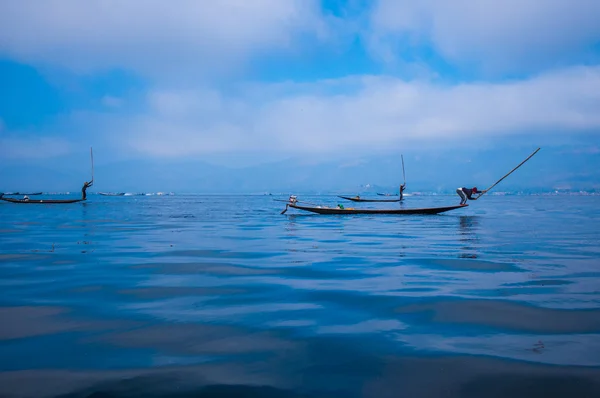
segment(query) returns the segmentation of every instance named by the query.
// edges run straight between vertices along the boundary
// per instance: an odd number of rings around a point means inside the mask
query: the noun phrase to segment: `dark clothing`
[[[93,185],[93,182],[85,182],[82,188],[82,199],[85,200],[86,200],[86,192],[87,188]]]
[[[473,194],[481,193],[475,188],[476,187],[472,188],[460,187],[462,188],[457,188],[456,192],[461,197],[461,201],[460,204],[463,205],[469,200],[476,200],[477,198],[478,197],[473,197]]]
[[[473,189],[462,187],[462,190],[466,195],[469,200],[472,200],[473,190]]]

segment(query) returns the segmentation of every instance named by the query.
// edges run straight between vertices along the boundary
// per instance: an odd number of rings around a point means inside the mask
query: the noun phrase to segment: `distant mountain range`
[[[402,180],[402,167],[399,153],[356,157],[340,157],[332,159],[325,156],[299,157],[247,167],[229,167],[196,160],[133,160],[110,163],[96,160],[94,191],[145,192],[246,193],[277,192],[284,193],[335,193],[358,194],[381,192],[396,192]],[[488,187],[528,156],[532,147],[517,151],[492,150],[472,152],[460,151],[441,153],[412,153],[404,155],[408,192],[427,192],[450,193],[460,186],[476,186],[481,189]],[[571,190],[600,191],[600,153],[575,151],[563,148],[543,149],[521,168],[494,189],[500,191],[548,192],[558,190]],[[63,159],[44,163],[19,163],[0,160],[0,191],[78,191],[85,180],[90,178],[89,164]]]

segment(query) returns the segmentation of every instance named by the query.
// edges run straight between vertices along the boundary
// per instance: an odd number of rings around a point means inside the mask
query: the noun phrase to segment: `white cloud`
[[[159,115],[173,117],[188,117],[198,113],[207,114],[219,111],[222,108],[224,100],[220,92],[208,89],[199,91],[190,90],[170,91],[154,91],[149,94],[147,98],[149,107]]]
[[[103,147],[105,152],[123,155],[135,153],[152,157],[177,157],[252,151],[258,153],[304,153],[370,151],[394,147],[464,147],[475,140],[479,142],[504,136],[515,137],[525,134],[536,134],[536,144],[543,145],[552,139],[580,133],[600,133],[600,66],[571,68],[511,82],[487,83],[442,84],[426,80],[405,81],[392,77],[360,76],[309,83],[257,84],[236,87],[234,96],[211,88],[176,90],[152,90],[139,104],[142,110],[132,114],[124,112],[76,112],[62,117],[39,134],[48,137],[46,142],[32,142],[29,147],[31,152],[47,150],[46,143],[68,141],[72,148]],[[14,143],[5,139],[0,145],[6,155]],[[66,146],[50,146],[54,152]],[[22,139],[17,146],[23,147]]]
[[[248,88],[242,96],[231,98],[210,90],[175,92],[154,92],[148,95],[148,111],[133,118],[112,120],[110,129],[123,132],[119,142],[126,142],[131,148],[153,156],[179,156],[223,151],[264,150],[278,150],[291,152],[330,151],[364,148],[384,148],[389,145],[428,144],[524,133],[538,134],[542,143],[548,134],[600,131],[600,67],[578,67],[510,83],[471,83],[454,86],[434,84],[428,81],[409,82],[387,77],[359,77],[297,85],[291,84]]]
[[[318,1],[314,0],[230,0],[208,1],[182,0],[165,1],[161,0],[87,0],[21,0],[0,2],[0,53],[26,62],[58,65],[79,71],[93,71],[104,68],[123,67],[155,75],[185,71],[189,72],[233,68],[251,54],[275,48],[289,50],[299,34],[306,33],[315,37],[326,33]]]
[[[379,56],[391,61],[399,53],[416,46],[431,44],[451,63],[461,66],[480,66],[488,72],[530,72],[542,67],[553,67],[582,61],[582,56],[587,56],[591,47],[600,43],[600,3],[596,0],[455,0],[411,0],[405,1],[379,0],[372,13],[370,33],[371,47]]]

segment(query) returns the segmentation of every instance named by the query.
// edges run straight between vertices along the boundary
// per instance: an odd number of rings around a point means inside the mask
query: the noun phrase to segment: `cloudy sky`
[[[587,158],[584,168],[600,168],[600,2],[596,0],[371,0],[222,0],[218,1],[160,0],[21,0],[0,2],[0,163],[5,181],[27,187],[37,184],[31,172],[18,175],[17,166],[68,168],[86,160],[90,145],[94,147],[98,168],[106,167],[105,178],[115,180],[121,163],[131,168],[193,160],[217,166],[254,167],[260,163],[304,160],[324,164],[332,159],[373,159],[385,155],[404,153],[412,159],[431,153],[449,157],[452,153],[469,163],[480,150],[501,169],[510,169],[538,146]],[[581,176],[581,163],[566,162],[562,168]],[[194,169],[188,169],[178,179],[196,175]]]

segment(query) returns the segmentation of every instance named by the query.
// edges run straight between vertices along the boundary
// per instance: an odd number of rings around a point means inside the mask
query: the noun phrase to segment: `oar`
[[[404,164],[403,155],[401,155],[402,161],[403,174],[404,184],[405,186],[406,182],[405,171]]]
[[[93,184],[94,180],[94,168],[93,151],[91,146],[90,148],[91,163],[92,173],[92,179],[91,181]]]
[[[286,213],[288,209],[288,205],[286,203],[286,208],[279,214],[285,214]]]
[[[403,155],[401,155],[402,163],[403,175],[404,183],[404,187],[406,184],[405,169],[404,164]],[[402,187],[399,187],[399,195],[401,198],[402,194]]]
[[[500,179],[491,186],[484,191],[486,192],[490,190],[504,179],[514,172],[538,152],[541,148],[537,148],[536,150],[523,161]],[[482,192],[482,194],[478,196],[480,197],[484,194]]]

